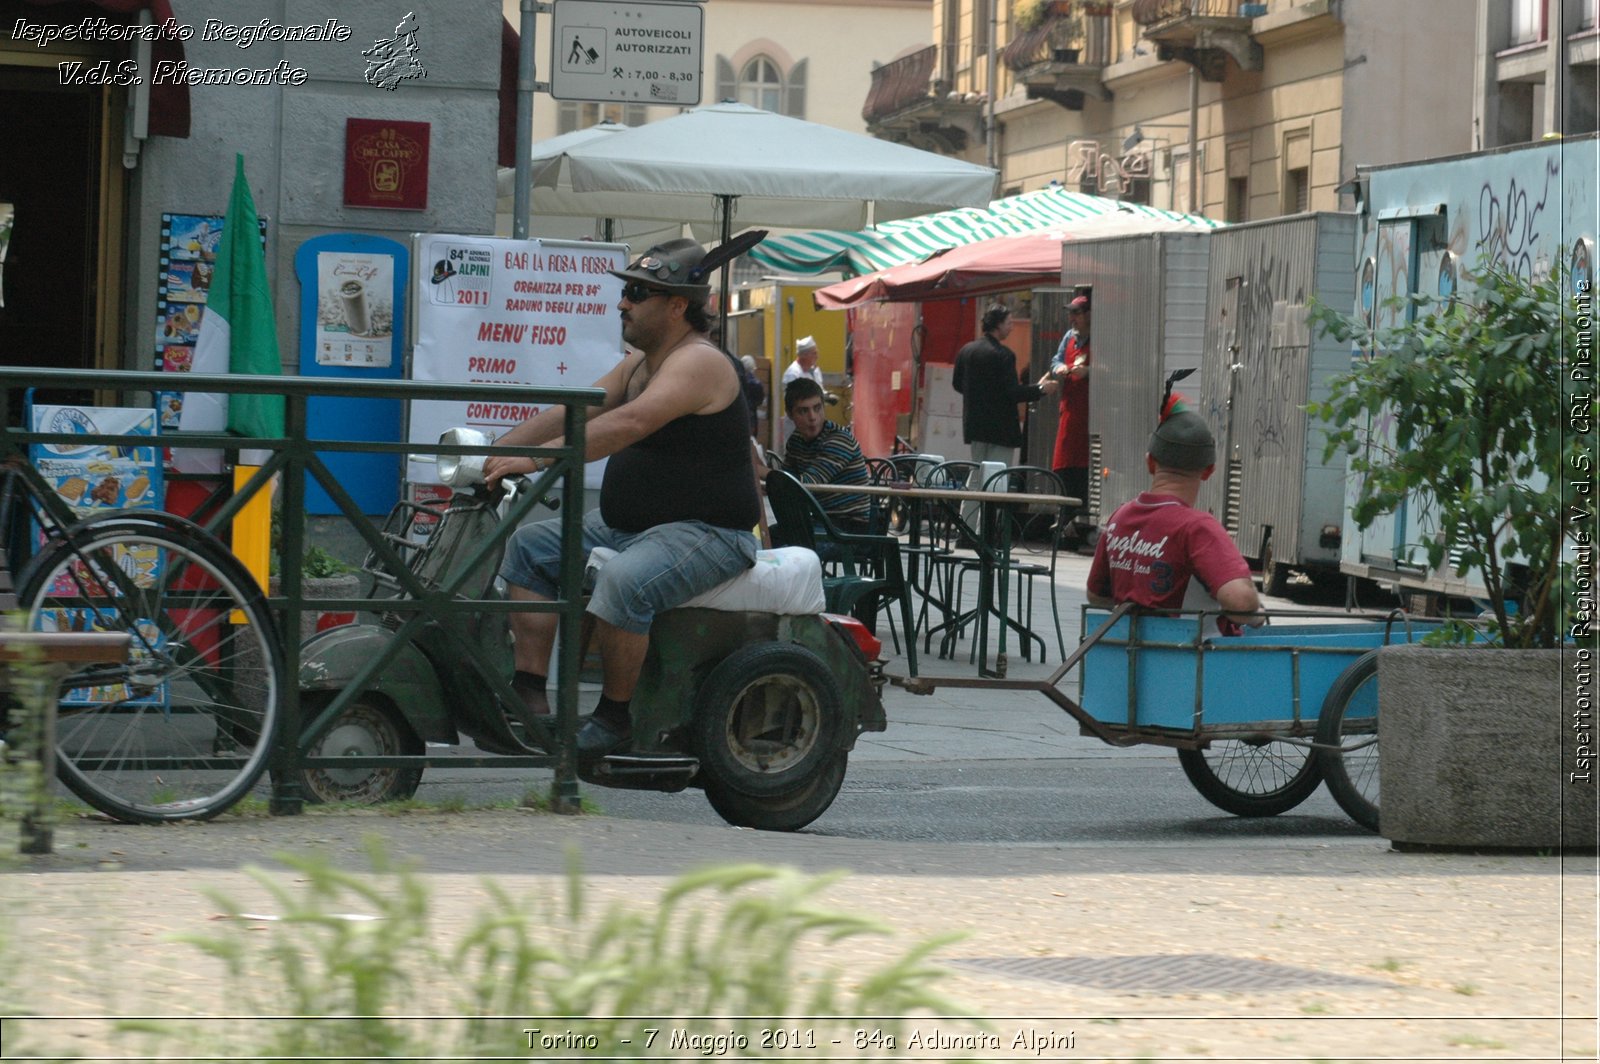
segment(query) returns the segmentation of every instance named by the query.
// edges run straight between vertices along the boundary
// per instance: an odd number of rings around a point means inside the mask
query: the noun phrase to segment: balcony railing
[[[1240,0],[1135,0],[1131,10],[1134,21],[1141,26],[1150,26],[1176,19],[1193,17],[1228,18],[1240,17]]]
[[[1131,11],[1143,38],[1157,44],[1157,57],[1163,61],[1177,59],[1193,64],[1203,80],[1220,83],[1226,76],[1226,59],[1231,56],[1241,70],[1260,71],[1264,58],[1261,46],[1252,36],[1253,20],[1267,11],[1268,5],[1255,0],[1134,0]]]
[[[1051,16],[1034,28],[1022,32],[1011,40],[1001,52],[1001,60],[1012,71],[1022,71],[1047,63],[1074,63],[1084,66],[1103,66],[1110,62],[1111,17],[1107,15],[1086,15],[1079,19],[1069,17]],[[1082,36],[1075,36],[1073,31],[1081,20]]]
[[[863,118],[870,123],[885,116],[893,114],[917,102],[928,98],[935,93],[933,76],[937,63],[939,49],[937,45],[932,45],[872,70],[868,96],[863,109]]]

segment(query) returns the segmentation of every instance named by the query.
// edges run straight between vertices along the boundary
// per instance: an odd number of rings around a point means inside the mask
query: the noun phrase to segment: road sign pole
[[[534,46],[538,0],[520,0],[520,31],[515,143],[515,174],[512,236],[517,239],[527,239],[530,225],[532,124],[536,72]]]

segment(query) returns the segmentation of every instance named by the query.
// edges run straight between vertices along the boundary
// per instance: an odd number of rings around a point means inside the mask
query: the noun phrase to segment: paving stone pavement
[[[1592,858],[1394,854],[1382,841],[1266,848],[1219,845],[1020,847],[909,844],[510,811],[406,815],[320,814],[291,819],[227,818],[209,824],[137,829],[82,820],[62,828],[57,855],[35,859],[0,878],[11,929],[9,1011],[59,1018],[8,1026],[12,1038],[61,1050],[109,1054],[117,1040],[106,1026],[73,1016],[228,1015],[232,1010],[217,965],[174,936],[216,934],[221,907],[207,892],[222,891],[256,913],[282,908],[240,868],[284,851],[324,853],[340,868],[364,870],[366,840],[380,837],[391,854],[415,863],[433,898],[434,938],[449,944],[489,900],[486,876],[513,894],[559,897],[569,848],[580,853],[590,896],[650,908],[670,876],[711,863],[760,862],[815,872],[850,870],[823,895],[834,908],[880,919],[896,936],[817,948],[815,965],[859,971],[928,936],[958,931],[966,937],[940,950],[944,994],[1007,1033],[1002,1051],[974,1054],[980,1059],[1595,1060],[1595,884]],[[1009,1048],[1016,1030],[1074,1031],[1073,1046],[1039,1053]],[[508,1050],[515,1051],[515,1021],[507,1021]],[[1047,978],[1063,968],[1071,983]]]
[[[292,890],[299,878],[274,860],[278,853],[322,854],[341,870],[366,871],[369,839],[415,867],[431,896],[430,941],[447,950],[492,901],[490,879],[514,897],[560,898],[569,854],[579,854],[590,899],[652,910],[671,877],[706,865],[755,862],[817,873],[847,871],[821,898],[830,907],[880,920],[894,936],[812,944],[801,958],[807,972],[842,969],[846,982],[932,935],[961,934],[934,956],[947,973],[938,988],[961,1007],[955,1016],[914,1018],[901,1027],[897,1046],[854,1048],[854,1027],[825,1019],[785,1024],[816,1031],[818,1050],[728,1052],[719,1059],[851,1060],[871,1055],[900,1060],[1595,1061],[1596,1053],[1597,864],[1594,857],[1401,854],[1379,839],[1001,845],[898,842],[502,810],[394,816],[346,811],[287,818],[237,817],[151,829],[76,818],[59,828],[55,855],[0,864],[0,1014],[0,1057],[65,1059],[192,1059],[95,1017],[175,1016],[190,1029],[212,1030],[241,1009],[218,963],[179,937],[224,933],[262,939],[273,925],[224,921],[213,890],[240,901],[245,911],[274,915],[282,904],[242,869],[263,865]],[[964,695],[946,691],[929,700],[893,693],[892,728],[861,753],[879,759],[980,757],[988,739],[960,714]],[[941,1034],[976,1031],[972,1017],[986,1017],[998,1040],[973,1049],[928,1048]],[[505,1059],[563,1056],[524,1046],[525,1019],[504,1019]],[[435,1014],[451,1000],[447,987],[418,985],[415,1010]],[[564,1060],[603,1059],[604,1048],[565,1051]]]

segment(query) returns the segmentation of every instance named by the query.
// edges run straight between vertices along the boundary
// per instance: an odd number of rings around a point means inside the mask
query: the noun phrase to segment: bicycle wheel
[[[1316,788],[1321,779],[1318,761],[1311,748],[1272,740],[1230,740],[1215,740],[1204,750],[1178,750],[1180,762],[1187,777],[1199,793],[1215,806],[1236,815],[1249,817],[1272,816],[1288,811],[1304,801]]]
[[[57,728],[57,766],[61,780],[88,804],[120,820],[146,823],[215,817],[248,793],[267,766],[279,723],[279,694],[284,688],[284,660],[264,597],[247,570],[200,529],[122,518],[81,526],[43,549],[21,576],[19,597],[33,631],[125,631],[132,637],[127,664],[87,667],[62,681]]]
[[[1377,651],[1364,653],[1338,677],[1326,695],[1319,714],[1316,738],[1322,774],[1334,799],[1353,820],[1376,833],[1379,827],[1378,711]]]

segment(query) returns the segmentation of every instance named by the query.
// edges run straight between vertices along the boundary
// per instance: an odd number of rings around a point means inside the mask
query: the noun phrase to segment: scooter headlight
[[[452,487],[467,487],[484,482],[483,468],[485,456],[481,454],[438,454],[437,459],[438,474],[441,484]],[[440,445],[487,447],[493,443],[493,437],[479,430],[468,428],[453,428],[442,434],[439,441]]]

